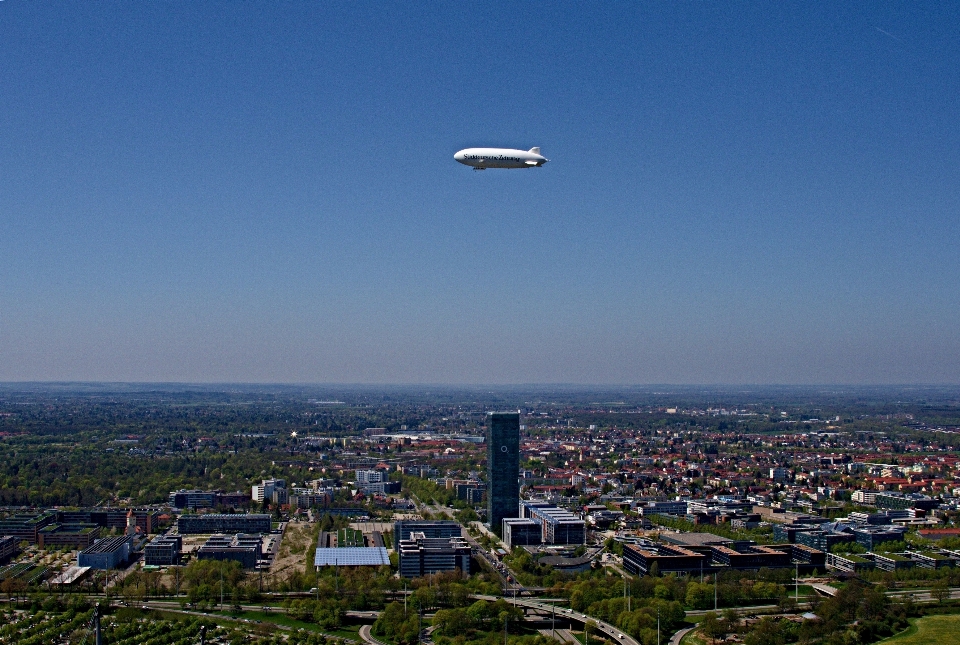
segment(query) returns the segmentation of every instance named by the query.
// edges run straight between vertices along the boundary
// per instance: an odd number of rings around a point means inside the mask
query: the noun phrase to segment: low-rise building
[[[55,511],[45,511],[38,513],[23,513],[11,515],[0,519],[0,535],[15,537],[17,542],[26,541],[31,544],[36,544],[39,538],[38,533],[44,527],[57,521],[57,515]]]
[[[182,538],[180,535],[162,535],[156,537],[144,547],[144,564],[150,566],[168,566],[179,565],[181,560]]]
[[[714,561],[729,568],[739,570],[758,570],[762,568],[783,568],[792,566],[789,554],[772,548],[758,545],[743,545],[735,544],[735,548],[723,545],[716,545],[711,547],[711,554]]]
[[[877,545],[888,542],[899,541],[903,541],[907,530],[903,527],[897,526],[862,526],[853,529],[853,534],[857,543],[864,547],[868,551],[873,551]]]
[[[55,523],[46,526],[38,532],[38,547],[46,549],[57,548],[84,549],[94,544],[101,534],[101,529],[97,524],[83,523],[70,524],[62,523]]]
[[[107,570],[119,568],[127,563],[131,554],[133,537],[126,535],[101,539],[89,547],[81,551],[78,556],[78,567],[89,567],[100,570]]]
[[[796,544],[804,545],[825,552],[829,552],[833,546],[852,542],[856,539],[852,533],[843,533],[831,532],[820,530],[812,530],[814,531],[799,532],[794,535]]]
[[[876,565],[873,560],[865,557],[853,554],[841,554],[826,553],[826,564],[827,568],[851,573],[874,569]]]
[[[93,509],[67,510],[57,510],[57,521],[66,524],[93,524],[105,529],[116,529],[123,532],[127,529],[128,517],[132,511],[136,527],[145,535],[156,532],[159,524],[159,512],[153,509],[103,508],[95,508]]]
[[[885,571],[893,571],[903,569],[915,568],[917,562],[913,558],[905,555],[890,553],[884,554],[869,554],[875,563],[876,568]]]
[[[661,575],[669,572],[690,574],[710,569],[710,558],[706,554],[700,553],[678,546],[663,544],[653,544],[641,545],[623,544],[623,558],[624,568],[633,575],[652,575],[652,570]]]
[[[169,492],[168,503],[175,508],[183,509],[214,508],[219,491],[214,490],[208,491],[179,489],[181,490]]]
[[[186,514],[180,516],[177,521],[178,532],[183,535],[190,534],[238,534],[271,533],[271,516],[267,514]]]
[[[686,516],[688,508],[688,501],[684,500],[674,501],[658,501],[650,501],[645,505],[637,508],[642,515],[654,515],[658,514],[680,516]]]
[[[197,551],[197,560],[238,561],[244,569],[255,569],[262,556],[262,540],[260,535],[253,535],[238,534],[234,535],[213,535]]]
[[[886,491],[877,493],[875,500],[875,504],[878,508],[891,509],[902,509],[915,508],[925,510],[932,510],[937,508],[940,504],[939,500],[917,493],[901,493]]]

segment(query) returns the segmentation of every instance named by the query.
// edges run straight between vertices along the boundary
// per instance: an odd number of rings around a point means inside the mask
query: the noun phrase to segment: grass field
[[[912,621],[911,627],[897,635],[881,641],[879,645],[947,645],[951,643],[957,643],[960,638],[960,615],[935,615],[925,617]]]
[[[681,641],[681,645],[708,645],[705,641],[701,639],[699,634],[694,630],[685,635]]]

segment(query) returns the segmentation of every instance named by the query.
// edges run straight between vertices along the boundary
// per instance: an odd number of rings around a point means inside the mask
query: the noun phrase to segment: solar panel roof
[[[316,548],[314,566],[378,566],[390,564],[387,548],[382,547],[344,547],[340,548]]]

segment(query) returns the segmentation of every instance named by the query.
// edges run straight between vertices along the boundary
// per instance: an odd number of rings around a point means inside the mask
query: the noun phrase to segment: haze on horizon
[[[29,3],[7,0],[0,10],[0,381],[402,383],[730,383],[960,384],[960,5],[896,2],[854,6],[750,2],[731,6],[672,3],[524,5],[506,4],[207,3]],[[552,161],[535,172],[474,172],[451,159],[456,150],[484,146],[542,150]]]

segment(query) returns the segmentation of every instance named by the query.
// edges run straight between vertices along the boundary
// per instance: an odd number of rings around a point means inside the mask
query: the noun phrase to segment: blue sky
[[[39,3],[5,0],[0,12],[0,380],[382,383],[960,383],[960,5],[953,3],[211,3]],[[541,169],[475,172],[452,161],[455,151],[469,146],[540,147],[551,162]]]

